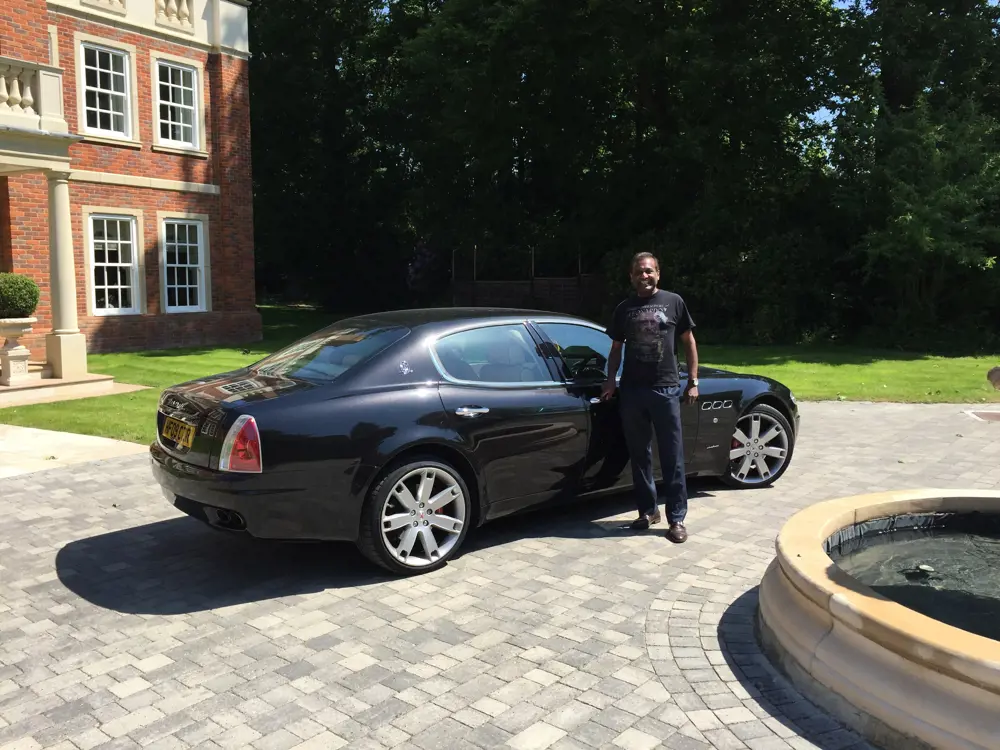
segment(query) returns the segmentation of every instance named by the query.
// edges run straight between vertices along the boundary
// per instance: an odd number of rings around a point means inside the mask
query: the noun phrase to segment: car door
[[[717,473],[725,468],[728,463],[743,394],[739,383],[729,378],[713,376],[710,372],[706,372],[706,376],[700,380],[699,418],[699,432],[702,449],[698,464],[698,470],[707,473]]]
[[[700,414],[704,399],[701,392],[704,381],[699,378],[699,397],[697,402],[693,404],[686,403],[682,397],[681,406],[681,416],[686,470],[689,475],[697,472],[698,468],[704,457],[704,443],[702,429],[703,423]],[[678,359],[678,367],[679,383],[683,393],[688,384],[689,376],[686,366]]]
[[[602,329],[584,323],[540,320],[533,324],[555,348],[570,390],[585,403],[590,419],[589,442],[584,468],[581,473],[579,489],[580,493],[629,488],[632,484],[628,453],[618,409],[618,396],[604,403],[600,399],[601,388],[606,379],[611,340]],[[695,405],[682,404],[681,408],[685,463],[690,471],[697,457],[698,411]],[[658,481],[662,477],[654,434],[654,475]],[[620,378],[621,368],[615,377]]]
[[[532,323],[553,348],[553,356],[558,362],[569,392],[579,399],[589,418],[588,445],[577,488],[578,492],[583,493],[605,489],[624,489],[631,486],[631,474],[628,470],[629,457],[618,409],[617,396],[609,401],[601,401],[600,394],[607,377],[607,369],[611,340],[604,332],[596,328],[580,324],[545,320]]]
[[[575,489],[587,450],[589,422],[586,405],[559,380],[539,352],[539,343],[524,323],[504,324],[485,323],[440,337],[432,346],[432,352],[444,378],[438,389],[449,420],[467,447],[483,478],[487,493],[488,517],[495,517],[548,500]]]

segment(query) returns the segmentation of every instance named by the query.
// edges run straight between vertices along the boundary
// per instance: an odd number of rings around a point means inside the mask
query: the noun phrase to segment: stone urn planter
[[[8,386],[20,384],[29,379],[28,368],[30,353],[28,349],[19,343],[18,338],[32,332],[32,326],[38,320],[34,316],[24,318],[0,318],[0,340],[4,340],[3,345],[0,349],[0,386]]]
[[[33,280],[21,274],[5,272],[0,274],[0,386],[16,385],[28,380],[29,350],[20,344],[18,339],[32,331],[32,325],[38,320],[34,316],[39,300],[39,288]]]

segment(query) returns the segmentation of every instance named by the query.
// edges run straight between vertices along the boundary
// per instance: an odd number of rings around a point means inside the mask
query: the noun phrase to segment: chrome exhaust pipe
[[[215,511],[218,525],[224,528],[235,530],[244,530],[246,527],[245,519],[237,512],[225,509],[217,508]]]

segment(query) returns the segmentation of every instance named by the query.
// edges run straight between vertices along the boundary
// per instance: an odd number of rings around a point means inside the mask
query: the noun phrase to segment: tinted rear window
[[[409,329],[402,326],[373,327],[355,326],[346,321],[326,328],[278,351],[256,364],[252,369],[259,374],[299,379],[322,383],[332,382],[349,370],[364,362],[409,333]]]

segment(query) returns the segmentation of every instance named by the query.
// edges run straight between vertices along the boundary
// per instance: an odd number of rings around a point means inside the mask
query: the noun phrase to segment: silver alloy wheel
[[[382,539],[386,549],[396,561],[409,567],[417,568],[429,566],[448,556],[460,538],[466,519],[466,504],[464,494],[456,478],[445,470],[437,467],[422,467],[409,472],[400,479],[389,492],[382,507],[380,523]]]
[[[752,412],[738,419],[732,442],[730,453],[730,474],[736,480],[747,485],[761,484],[768,481],[781,470],[788,457],[789,437],[784,427],[773,417],[766,413]]]

